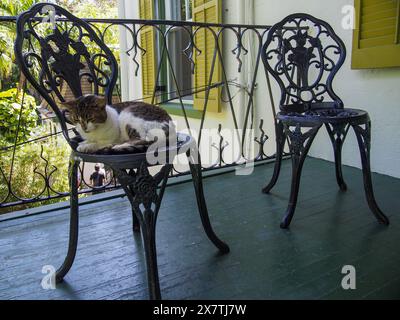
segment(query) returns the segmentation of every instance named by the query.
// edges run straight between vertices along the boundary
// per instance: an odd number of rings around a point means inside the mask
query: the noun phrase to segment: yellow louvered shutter
[[[201,55],[197,55],[197,52],[194,53],[195,59],[195,63],[194,86],[197,90],[206,88],[209,82],[209,80],[216,43],[213,34],[204,28],[202,28],[196,35],[195,41],[197,46],[201,51]],[[222,22],[221,0],[193,0],[193,21],[197,22],[220,23]],[[211,89],[208,99],[207,106],[207,110],[213,112],[221,112],[221,87]],[[200,110],[204,109],[207,92],[203,90],[199,90],[202,91],[194,94],[194,109]],[[221,67],[219,59],[217,54],[212,80],[212,84],[217,83],[221,81]]]
[[[356,18],[356,23],[353,36],[352,69],[369,68],[380,68],[400,66],[400,0],[355,0]]]
[[[140,46],[147,51],[141,58],[142,76],[142,88],[143,100],[151,104],[154,91],[156,76],[155,37],[155,32],[153,26],[148,26],[141,29],[140,36]],[[140,19],[146,20],[150,20],[154,19],[154,7],[153,0],[139,0],[139,9]]]

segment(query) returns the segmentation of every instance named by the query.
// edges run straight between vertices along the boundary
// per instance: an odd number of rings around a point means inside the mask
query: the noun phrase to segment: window
[[[193,96],[191,95],[193,84],[193,76],[191,70],[191,62],[182,54],[184,49],[189,45],[190,39],[188,32],[181,28],[173,28],[170,33],[167,40],[168,51],[170,55],[172,69],[175,71],[176,83],[171,68],[167,66],[167,61],[164,61],[164,67],[161,71],[165,74],[167,95],[166,96],[167,100],[171,100],[178,97],[178,87],[185,103],[193,103]],[[168,0],[163,3],[165,3],[165,12],[164,17],[160,16],[156,18],[163,18],[167,20],[182,21],[191,21],[191,0]]]
[[[356,24],[353,36],[352,69],[371,68],[376,68],[395,67],[400,66],[400,0],[355,0],[356,18]]]
[[[181,28],[175,28],[168,34],[167,44],[171,62],[171,66],[168,65],[166,57],[162,52],[162,40],[159,33],[151,27],[147,27],[142,31],[141,44],[147,53],[142,57],[142,72],[143,94],[145,101],[151,102],[155,87],[158,102],[165,101],[179,102],[178,97],[178,87],[185,104],[192,104],[195,110],[203,110],[205,103],[205,91],[193,94],[190,94],[198,88],[205,88],[208,82],[208,77],[211,70],[211,64],[215,47],[214,38],[209,31],[201,30],[197,33],[195,40],[197,47],[202,51],[199,56],[195,55],[195,64],[194,75],[191,71],[192,66],[189,60],[183,54],[183,50],[188,46],[190,39],[190,34]],[[221,23],[221,11],[220,0],[140,0],[140,19],[176,20]],[[220,112],[220,88],[212,88],[207,103],[207,110],[216,112]],[[220,63],[217,61],[213,75],[212,83],[221,81]],[[160,66],[160,75],[156,74],[158,66]]]

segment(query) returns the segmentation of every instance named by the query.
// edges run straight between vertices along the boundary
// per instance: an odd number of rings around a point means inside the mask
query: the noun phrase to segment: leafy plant
[[[2,0],[0,4],[0,13],[5,14],[12,15],[10,16],[15,16],[24,11],[29,9],[33,4],[40,2],[40,0]]]
[[[15,59],[14,54],[13,45],[16,35],[16,27],[14,22],[5,21],[0,23],[0,88],[7,87],[1,82],[5,82],[7,85],[10,76],[18,78],[19,70],[16,68],[14,68],[14,63]],[[22,12],[30,8],[34,4],[40,2],[40,0],[2,0],[0,3],[0,15],[9,16],[16,16]]]
[[[14,160],[12,161],[13,154],[12,149],[2,152],[0,158],[0,202],[13,202],[18,200],[14,195],[19,198],[34,198],[40,196],[44,197],[57,195],[57,192],[69,192],[68,175],[68,166],[70,150],[66,142],[62,136],[47,139],[41,142],[29,143],[17,147]],[[1,213],[43,205],[40,202],[23,204],[18,206],[0,209]],[[46,200],[45,204],[53,203],[65,200],[65,197],[50,200]],[[15,195],[9,194],[8,182],[11,173],[11,190]],[[48,182],[48,187],[46,184],[46,179]]]
[[[77,16],[81,18],[101,18],[114,19],[118,18],[118,14],[117,3],[115,0],[110,1],[110,0],[105,1],[103,0],[96,0],[91,2],[87,2],[73,9],[73,13]],[[107,23],[95,23],[95,30],[109,48],[113,53],[119,63],[120,46],[119,39],[119,26],[117,25],[111,26]],[[88,44],[89,48],[90,50],[90,44]],[[97,46],[96,48],[97,52],[98,50]]]
[[[8,52],[10,45],[10,38],[8,37],[3,33],[1,33],[0,36],[0,79],[3,79],[7,77],[10,73],[12,69],[12,60]]]
[[[0,137],[2,137],[3,143],[11,143],[15,141],[16,134],[20,117],[21,117],[21,122],[19,126],[19,133],[17,142],[25,140],[30,136],[32,131],[37,124],[38,117],[35,111],[36,103],[34,98],[26,93],[19,93],[15,87],[6,91],[0,92]],[[22,98],[24,98],[24,103],[21,111]]]

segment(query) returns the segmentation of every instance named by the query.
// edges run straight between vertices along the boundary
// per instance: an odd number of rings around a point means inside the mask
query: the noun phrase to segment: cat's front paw
[[[77,146],[77,150],[78,152],[87,153],[93,153],[99,150],[99,146],[97,144],[93,143],[80,143],[78,147]]]

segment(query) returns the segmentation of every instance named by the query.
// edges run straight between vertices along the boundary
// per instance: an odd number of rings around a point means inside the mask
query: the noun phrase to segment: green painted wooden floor
[[[161,287],[164,299],[309,299],[400,298],[400,180],[375,174],[374,179],[377,200],[392,221],[389,227],[379,225],[367,207],[363,192],[361,171],[345,166],[344,173],[349,189],[346,193],[339,192],[335,182],[333,163],[309,158],[305,165],[298,208],[289,232],[279,229],[279,223],[287,204],[290,176],[290,162],[285,160],[280,180],[270,196],[261,194],[260,189],[272,172],[272,164],[257,167],[252,176],[236,176],[232,173],[206,179],[205,187],[209,209],[215,230],[231,246],[231,253],[221,257],[202,231],[195,203],[192,185],[188,183],[170,187],[166,191],[158,222],[157,239]],[[0,223],[0,299],[147,299],[146,277],[140,238],[131,236],[130,209],[126,199],[116,199],[86,206],[81,209],[81,236],[76,261],[65,281],[54,290],[43,290],[40,285],[43,265],[60,265],[66,251],[67,241],[68,210],[64,210]],[[341,268],[345,265],[355,265],[357,272],[357,289],[352,291],[341,290]]]

